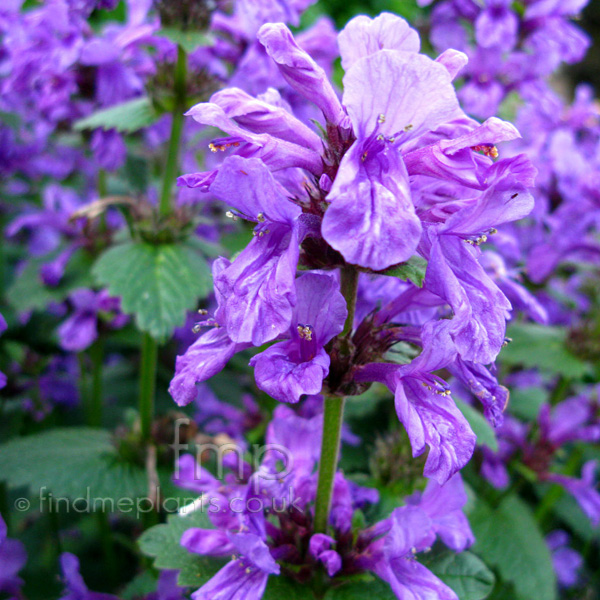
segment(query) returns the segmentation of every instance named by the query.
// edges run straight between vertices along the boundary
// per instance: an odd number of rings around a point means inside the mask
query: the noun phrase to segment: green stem
[[[97,185],[98,195],[100,199],[105,198],[108,194],[107,176],[107,172],[103,169],[99,169],[97,176]]]
[[[115,554],[115,550],[112,538],[112,531],[110,525],[108,513],[101,511],[95,514],[97,522],[104,561],[104,568],[109,584],[114,584],[118,578],[118,567]]]
[[[89,352],[92,364],[91,387],[89,398],[87,421],[90,426],[95,427],[100,427],[102,422],[102,376],[104,353],[104,345],[103,341],[100,337],[90,348]]]
[[[323,430],[316,500],[314,530],[318,533],[325,533],[328,525],[334,479],[338,460],[345,398],[341,397],[325,397],[324,403]]]
[[[79,369],[79,391],[82,405],[85,416],[85,420],[89,425],[90,403],[90,397],[88,379],[88,367],[86,363],[86,356],[84,352],[81,352],[77,354]]]
[[[535,512],[535,516],[540,526],[544,526],[557,502],[561,499],[564,493],[564,488],[557,484],[553,484],[547,492]],[[581,448],[575,448],[572,453],[563,470],[563,474],[567,476],[573,476],[576,472],[582,458],[582,452]]]
[[[352,330],[354,321],[356,302],[356,297],[358,285],[359,273],[353,266],[346,266],[341,271],[341,292],[345,299],[347,304],[348,314],[343,330],[340,336],[344,337],[350,334]]]
[[[339,455],[345,398],[336,396],[325,397],[324,404],[323,429],[316,499],[314,528],[315,532],[326,533],[328,525],[334,481]],[[341,337],[347,337],[351,334],[354,320],[359,272],[353,267],[347,266],[342,269],[341,276],[341,290],[346,300],[348,310],[348,314]]]
[[[159,210],[161,216],[165,216],[169,214],[171,210],[171,197],[173,185],[178,172],[179,162],[179,154],[182,130],[183,128],[184,112],[186,108],[186,91],[187,59],[185,51],[179,45],[175,70],[174,95],[174,104],[172,114],[172,121],[170,138],[162,188],[160,199]]]
[[[141,358],[140,381],[139,406],[142,441],[149,442],[151,435],[151,430],[154,413],[154,399],[156,379],[158,344],[148,333],[144,333],[143,336]]]

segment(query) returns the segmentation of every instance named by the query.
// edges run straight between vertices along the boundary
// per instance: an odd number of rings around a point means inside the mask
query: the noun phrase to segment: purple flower
[[[475,22],[475,37],[478,45],[484,48],[496,48],[500,51],[505,51],[510,50],[516,45],[519,24],[518,17],[512,9],[510,0],[486,0],[484,9],[478,16]]]
[[[580,506],[591,522],[595,526],[600,523],[600,494],[596,480],[595,472],[597,467],[597,461],[591,460],[584,464],[582,471],[582,475],[580,479],[575,478],[553,473],[547,475],[546,480],[559,484],[576,499]]]
[[[472,545],[475,540],[467,519],[462,510],[468,500],[460,474],[456,474],[443,485],[439,485],[436,481],[430,480],[423,492],[417,492],[407,499],[407,504],[418,506],[430,517],[433,529],[445,545],[457,552],[461,552]]]
[[[287,199],[285,191],[276,181],[266,166],[258,159],[247,159],[233,155],[224,162],[211,188],[216,196],[234,207],[242,217],[257,223],[254,233],[254,238],[230,265],[219,272],[215,278],[215,286],[222,299],[215,316],[218,322],[224,325],[231,340],[236,343],[250,343],[257,346],[274,339],[289,329],[292,318],[293,308],[296,304],[295,273],[299,255],[299,245],[304,237],[300,221],[301,209]]]
[[[60,600],[117,600],[117,597],[109,594],[98,593],[89,591],[79,571],[79,561],[75,555],[66,552],[60,555],[60,564],[64,586],[65,588]]]
[[[100,313],[117,313],[108,320],[109,327],[118,328],[124,326],[127,321],[127,317],[118,313],[120,302],[118,298],[111,298],[105,290],[97,293],[91,290],[82,288],[72,292],[69,298],[75,312],[59,326],[58,333],[61,346],[68,351],[79,352],[85,350],[98,338],[98,320]]]
[[[331,203],[324,216],[322,228],[323,236],[330,245],[341,253],[348,262],[378,270],[409,259],[415,252],[421,236],[421,223],[414,210],[407,169],[402,157],[404,147],[453,117],[459,108],[449,74],[445,67],[419,54],[383,50],[355,61],[345,76],[343,103],[347,110],[357,139],[341,161],[338,173],[327,198]],[[381,90],[374,98],[364,92],[371,89]]]
[[[431,529],[429,520],[426,514],[417,508],[403,507],[392,512],[390,531],[384,539],[383,545],[372,569],[379,577],[388,583],[399,600],[417,596],[435,598],[441,600],[457,600],[457,595],[424,566],[414,559],[414,555],[430,547],[435,537]]]
[[[511,308],[510,303],[495,283],[491,280],[477,260],[479,251],[476,245],[485,239],[494,225],[521,218],[531,210],[533,200],[527,189],[532,186],[535,171],[527,158],[522,155],[499,161],[490,168],[487,177],[488,187],[477,200],[467,203],[450,217],[443,225],[429,228],[423,248],[429,247],[429,261],[426,274],[425,285],[427,289],[445,300],[453,310],[454,315],[447,329],[461,357],[465,360],[487,364],[494,361],[504,342],[507,313]]]
[[[569,547],[569,536],[565,531],[559,530],[554,530],[546,537],[546,541],[551,551],[553,564],[559,585],[564,588],[574,587],[579,582],[580,576],[579,572],[583,564],[583,558],[578,552]]]
[[[224,151],[234,147],[234,153],[247,158],[259,158],[273,171],[295,167],[302,168],[319,175],[323,169],[319,154],[314,150],[303,145],[306,141],[302,133],[306,127],[298,121],[297,125],[300,135],[294,142],[286,141],[290,136],[290,127],[293,117],[285,116],[286,111],[268,110],[261,106],[267,118],[263,118],[265,128],[285,137],[280,138],[270,133],[255,133],[251,130],[256,126],[256,116],[251,113],[256,110],[256,102],[251,98],[246,99],[242,94],[238,94],[237,101],[234,105],[227,96],[222,93],[212,98],[218,102],[201,103],[195,106],[186,113],[199,123],[216,127],[226,132],[230,136],[213,140],[209,146],[212,152]],[[179,178],[178,185],[185,185],[199,188],[206,192],[211,187],[217,175],[217,170],[186,175]],[[237,123],[238,117],[242,123],[251,125],[249,130]]]
[[[203,322],[198,323],[197,327],[205,326],[212,328],[199,337],[187,350],[183,355],[177,357],[176,362],[175,375],[169,386],[169,392],[178,405],[185,405],[195,400],[198,392],[196,384],[205,381],[222,370],[233,355],[251,346],[250,342],[237,344],[230,339],[225,328],[212,317]],[[227,259],[220,258],[214,261],[212,269],[214,279],[231,264]],[[217,304],[221,305],[225,300],[216,289]]]
[[[238,599],[257,600],[262,597],[270,574],[279,574],[280,568],[272,556],[265,542],[257,535],[253,533],[229,534],[228,537],[235,552],[239,554],[240,558],[230,562],[224,567],[211,579],[191,596],[193,600],[212,600],[216,598],[229,599]]]
[[[0,514],[0,593],[18,596],[23,582],[18,576],[18,572],[23,568],[27,560],[27,556],[24,545],[19,541],[7,538],[7,526]]]
[[[276,63],[281,74],[291,87],[302,96],[314,102],[323,113],[327,122],[336,125],[340,125],[346,116],[338,97],[325,72],[308,53],[299,47],[288,28],[282,23],[266,23],[258,32],[258,39],[264,46],[268,54]]]
[[[242,407],[238,407],[218,399],[208,386],[205,384],[198,387],[196,402],[197,411],[195,417],[196,422],[204,432],[214,435],[224,433],[236,441],[243,442],[244,434],[262,421],[262,417],[259,407],[251,395],[245,394],[242,398]]]
[[[313,558],[323,564],[329,576],[331,577],[339,571],[342,565],[342,561],[341,556],[335,551],[330,548],[336,543],[333,538],[324,534],[316,534],[311,537],[309,545],[309,551]]]
[[[585,396],[578,396],[563,401],[551,409],[550,405],[544,404],[540,410],[538,418],[541,436],[554,447],[559,447],[569,442],[582,441],[594,443],[600,441],[600,419],[596,416],[598,403]]]
[[[95,158],[100,168],[109,171],[115,171],[121,167],[125,162],[127,149],[121,135],[115,130],[104,131],[103,129],[98,129],[92,134],[91,148]]]
[[[376,363],[365,366],[356,376],[357,381],[378,381],[387,385],[395,393],[395,404],[398,417],[405,427],[408,434],[415,457],[421,455],[429,445],[429,452],[425,466],[424,474],[443,484],[448,480],[468,462],[474,450],[476,439],[466,420],[451,398],[445,382],[430,372],[442,368],[452,361],[452,347],[447,342],[426,346],[418,357],[407,365],[396,365]]]
[[[364,540],[373,539],[362,556],[356,558],[357,564],[374,572],[389,584],[399,600],[410,598],[438,598],[444,600],[457,600],[456,594],[416,560],[418,553],[430,549],[437,536],[441,537],[442,541],[457,551],[463,550],[474,541],[467,521],[461,510],[466,502],[466,496],[460,475],[456,475],[443,487],[431,481],[422,496],[412,496],[408,505],[395,509],[390,517],[360,534]],[[385,537],[378,537],[384,532]]]
[[[255,376],[258,387],[276,399],[285,402],[297,402],[303,394],[318,394],[321,390],[324,377],[328,375],[330,359],[324,348],[325,344],[342,331],[347,314],[346,303],[338,288],[338,284],[334,278],[323,274],[309,273],[296,280],[296,294],[297,302],[286,341],[275,344],[251,359],[250,365],[255,367]]]

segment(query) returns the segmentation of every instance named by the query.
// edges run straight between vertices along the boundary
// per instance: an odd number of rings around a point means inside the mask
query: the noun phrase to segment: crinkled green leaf
[[[31,259],[20,273],[6,292],[7,299],[17,312],[23,312],[31,310],[42,310],[52,303],[59,303],[66,299],[72,291],[78,288],[91,286],[92,282],[90,271],[92,261],[90,257],[85,251],[80,249],[73,254],[66,268],[65,273],[59,285],[52,287],[44,285],[40,275],[40,269],[42,265],[50,261],[57,255],[59,251],[43,258]]]
[[[212,288],[212,280],[210,270],[204,258],[194,249],[185,245],[168,244],[154,245],[142,242],[128,242],[109,249],[100,256],[93,268],[93,273],[99,285],[106,286],[110,294],[121,298],[121,309],[128,314],[134,314],[136,323],[140,330],[147,332],[157,339],[163,339],[170,335],[175,328],[184,324],[187,311],[194,309],[199,298],[206,297]]]
[[[11,487],[27,486],[35,499],[44,491],[52,492],[54,498],[89,499],[93,502],[92,509],[125,512],[132,510],[129,506],[119,505],[117,500],[143,497],[147,492],[147,479],[143,469],[125,462],[119,458],[108,431],[83,427],[55,429],[38,434],[13,439],[0,447],[0,480],[5,481]],[[81,511],[85,505],[83,499],[76,503]]]
[[[512,340],[502,351],[499,356],[500,361],[509,365],[521,365],[528,368],[537,367],[544,370],[571,378],[580,378],[587,372],[587,365],[575,356],[567,349],[565,344],[567,332],[563,328],[546,326],[530,323],[517,323],[508,328],[507,336]]]
[[[370,598],[381,600],[397,600],[396,596],[391,589],[389,585],[380,579],[374,577],[372,581],[350,581],[341,585],[329,589],[325,595],[323,600],[363,600]]]
[[[455,403],[466,419],[477,437],[477,446],[486,446],[494,451],[498,451],[498,444],[495,432],[493,428],[482,413],[470,405],[464,402],[459,399],[455,399]]]
[[[427,261],[418,255],[415,255],[406,262],[398,264],[378,273],[378,274],[396,277],[403,280],[409,280],[419,287],[422,287],[424,281],[427,265]]]
[[[460,600],[483,600],[488,597],[494,587],[495,579],[494,575],[481,559],[470,552],[455,553],[450,551],[446,551],[425,564],[438,578],[455,591]]]
[[[228,559],[216,559],[191,553],[180,545],[180,541],[184,532],[190,528],[196,527],[206,529],[214,528],[212,524],[205,513],[199,511],[183,518],[175,513],[167,518],[167,523],[155,526],[144,532],[138,541],[141,551],[146,555],[154,558],[154,567],[158,569],[171,569],[180,571],[177,584],[187,587],[199,588],[207,581],[226,563]]]
[[[79,131],[89,129],[94,129],[101,128],[105,130],[109,130],[114,129],[123,133],[132,133],[149,126],[153,124],[160,118],[160,114],[153,105],[150,99],[146,97],[133,99],[117,105],[97,111],[89,116],[79,120],[74,125],[74,129]]]
[[[282,576],[276,576],[272,575],[269,578],[262,600],[315,600],[315,596],[311,590],[306,584],[302,584]]]
[[[146,597],[157,590],[157,577],[150,571],[144,571],[138,575],[126,585],[119,595],[120,600],[139,600]]]
[[[476,541],[471,549],[489,565],[495,569],[505,583],[513,583],[516,593],[523,598],[541,600],[555,600],[557,592],[555,574],[549,549],[529,507],[516,496],[512,495],[507,497],[495,508],[477,497],[468,516]]]
[[[214,37],[206,32],[194,30],[186,31],[182,31],[176,28],[163,28],[156,33],[156,35],[166,38],[182,47],[188,54],[202,46],[210,46],[215,42]]]
[[[531,421],[536,419],[541,407],[548,398],[548,392],[544,389],[540,387],[530,387],[522,388],[518,387],[511,390],[508,411],[519,418]]]

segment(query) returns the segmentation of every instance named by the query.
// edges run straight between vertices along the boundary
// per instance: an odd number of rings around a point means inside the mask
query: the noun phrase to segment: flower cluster
[[[455,551],[462,551],[474,541],[462,508],[467,500],[459,474],[442,487],[431,481],[425,490],[406,499],[406,505],[394,510],[390,516],[361,531],[353,527],[354,512],[378,501],[377,490],[356,486],[339,472],[335,476],[331,506],[331,535],[314,532],[314,504],[317,487],[316,467],[321,438],[321,413],[309,419],[297,416],[289,407],[279,406],[275,411],[266,436],[267,452],[256,470],[234,451],[222,458],[231,471],[221,482],[197,463],[195,456],[185,455],[180,459],[176,483],[202,495],[188,510],[201,510],[207,514],[207,528],[190,527],[183,536],[180,543],[191,552],[207,556],[232,558],[217,574],[192,595],[193,600],[206,600],[216,597],[230,598],[241,586],[247,599],[259,599],[263,595],[269,576],[285,573],[301,582],[307,581],[319,564],[334,579],[370,571],[389,583],[398,597],[403,598],[408,591],[413,594],[436,594],[440,598],[455,600],[457,595],[417,560],[420,553],[429,551],[437,537]]]
[[[500,104],[512,91],[531,101],[550,92],[547,80],[562,63],[577,63],[582,59],[590,43],[588,36],[572,22],[589,0],[562,2],[539,0],[525,0],[519,3],[508,0],[442,0],[432,10],[430,40],[438,52],[451,48],[465,52],[469,58],[469,64],[462,73],[465,83],[458,94],[467,113],[483,118],[497,114]],[[431,4],[431,0],[419,0],[421,5]]]
[[[448,367],[478,394],[490,419],[499,423],[507,395],[484,365],[492,363],[503,345],[510,301],[481,265],[479,245],[501,225],[527,215],[534,203],[529,192],[536,171],[524,155],[498,159],[497,144],[520,136],[513,126],[494,117],[479,125],[460,110],[451,80],[467,61],[463,53],[448,51],[434,61],[419,53],[419,36],[400,18],[386,13],[373,20],[358,16],[338,35],[343,67],[346,71],[341,101],[322,69],[296,42],[285,25],[264,25],[257,36],[293,90],[314,102],[323,113],[323,141],[284,106],[269,103],[266,96],[254,98],[236,88],[223,90],[188,112],[198,122],[220,128],[230,136],[210,142],[214,151],[230,149],[230,156],[211,171],[184,176],[181,183],[205,189],[232,208],[231,216],[256,222],[253,239],[233,262],[220,258],[212,267],[218,304],[213,317],[198,325],[210,327],[178,361],[170,392],[180,405],[195,399],[195,385],[219,372],[236,352],[273,341],[278,342],[252,358],[257,386],[279,401],[293,402],[323,389],[333,395],[357,394],[373,381],[384,383],[395,393],[397,414],[409,433],[415,456],[431,447],[424,474],[444,483],[469,460],[476,441],[466,421],[449,396],[446,384],[432,372]],[[368,289],[378,285],[386,270],[411,260],[428,261],[423,286],[395,280],[372,299]],[[384,363],[387,351],[401,341],[422,349],[418,357],[406,364]],[[346,289],[353,280],[361,299],[361,314],[348,313],[354,300]],[[298,267],[314,271],[296,278]],[[367,91],[378,89],[375,99]]]

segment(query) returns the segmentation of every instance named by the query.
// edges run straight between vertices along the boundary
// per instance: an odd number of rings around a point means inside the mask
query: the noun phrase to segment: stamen
[[[484,155],[494,159],[499,157],[498,148],[494,145],[488,144],[482,144],[471,147],[472,150],[476,152],[480,152]]]
[[[308,325],[304,326],[299,324],[297,327],[297,330],[300,338],[307,341],[312,341],[313,329],[310,325]]]
[[[381,113],[379,115],[377,120],[378,124],[384,124],[386,119],[385,114]]]
[[[239,147],[239,142],[220,143],[216,143],[212,142],[210,143],[209,144],[209,148],[211,152],[216,153],[220,151],[224,152],[227,149],[231,147]]]

